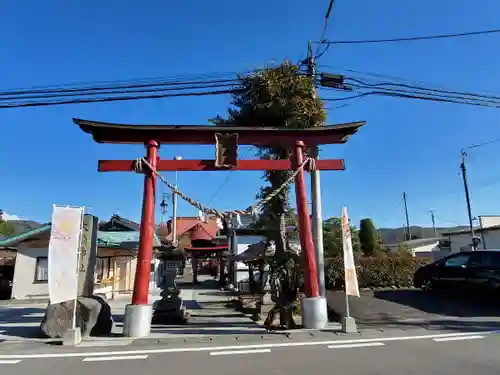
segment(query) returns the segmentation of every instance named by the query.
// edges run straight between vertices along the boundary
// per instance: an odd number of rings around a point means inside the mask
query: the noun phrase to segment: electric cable
[[[451,38],[464,37],[478,35],[484,35],[500,33],[500,29],[491,29],[487,30],[475,31],[459,33],[443,34],[422,36],[404,37],[399,38],[377,39],[348,40],[326,41],[320,41],[315,43],[324,44],[336,45],[345,44],[367,44],[382,43],[405,42],[442,39]]]

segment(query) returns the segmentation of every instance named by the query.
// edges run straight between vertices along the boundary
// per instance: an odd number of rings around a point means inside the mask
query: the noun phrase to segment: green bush
[[[359,288],[378,288],[393,287],[400,288],[413,286],[413,277],[416,270],[430,261],[429,259],[417,258],[402,256],[383,256],[379,257],[364,257],[356,259],[356,269],[358,280]],[[344,266],[342,257],[329,258],[325,265],[326,289],[344,289]]]

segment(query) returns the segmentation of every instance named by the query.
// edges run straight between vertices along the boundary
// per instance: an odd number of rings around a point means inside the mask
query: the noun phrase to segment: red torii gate
[[[85,132],[92,135],[93,139],[99,143],[128,144],[145,144],[147,150],[145,160],[156,171],[274,170],[287,170],[298,169],[304,162],[304,147],[325,144],[343,144],[366,122],[362,121],[332,126],[326,126],[304,129],[287,129],[267,127],[195,126],[182,125],[164,126],[149,126],[116,124],[76,119],[72,120]],[[148,302],[150,268],[154,230],[156,173],[147,168],[143,172],[145,176],[138,259],[132,301],[132,305],[127,306],[124,325],[124,335],[138,337],[150,335],[151,307]],[[234,135],[238,145],[271,146],[279,146],[291,149],[291,160],[237,160],[232,167],[217,167],[216,160],[159,160],[158,149],[161,144],[217,144],[218,134]],[[300,169],[295,177],[296,202],[299,221],[300,244],[305,258],[306,270],[304,280],[306,298],[317,299],[319,295],[316,266],[303,169]],[[120,171],[125,172],[136,171],[136,160],[99,160],[98,172]],[[336,160],[317,160],[314,167],[319,170],[344,170],[344,163],[342,159]]]

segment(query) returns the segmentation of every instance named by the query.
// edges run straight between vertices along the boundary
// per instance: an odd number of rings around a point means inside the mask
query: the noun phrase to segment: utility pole
[[[430,212],[432,223],[433,228],[435,236],[436,237],[438,237],[437,232],[436,226],[435,223],[435,211],[433,210],[428,211]]]
[[[326,297],[325,275],[324,268],[324,256],[323,233],[322,203],[321,196],[321,192],[320,171],[316,170],[310,171],[312,211],[312,230],[317,268],[317,274],[320,297]],[[315,81],[316,71],[315,61],[312,49],[312,44],[310,40],[308,48],[307,68],[309,76]],[[317,159],[319,158],[319,149],[316,147],[311,150],[313,156]],[[316,91],[314,86],[314,97],[316,97]]]
[[[408,241],[411,240],[411,230],[410,225],[408,212],[407,203],[406,193],[404,191],[403,193],[403,199],[404,203],[406,220],[407,232],[407,239]]]
[[[465,161],[465,157],[467,156],[466,152],[462,148],[461,153],[461,160],[460,167],[462,175],[464,186],[465,195],[468,215],[470,231],[471,231],[472,243],[472,250],[477,250],[475,235],[473,225],[473,220],[471,210],[470,197],[468,185],[467,175],[467,171]]]
[[[172,244],[177,247],[177,221],[176,223],[177,217],[177,194],[175,190],[172,193],[172,208],[173,212],[172,227]],[[175,175],[175,187],[177,190],[178,186],[178,173],[176,170]],[[174,160],[180,160],[183,158],[179,156],[174,156]]]

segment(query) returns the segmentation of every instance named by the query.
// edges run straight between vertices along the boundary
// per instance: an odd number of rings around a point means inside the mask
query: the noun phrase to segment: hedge
[[[430,259],[416,258],[405,256],[385,256],[381,257],[363,257],[356,260],[356,266],[359,288],[384,288],[391,287],[400,288],[413,286],[413,277],[416,270],[430,261]],[[327,289],[344,289],[344,266],[342,257],[336,257],[325,260],[325,280]]]

